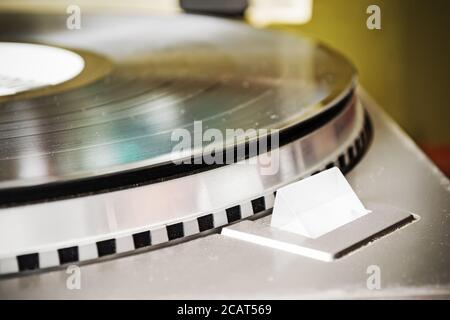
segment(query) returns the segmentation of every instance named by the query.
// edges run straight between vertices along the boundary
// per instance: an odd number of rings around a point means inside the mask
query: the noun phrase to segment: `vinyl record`
[[[193,121],[203,121],[203,128],[216,128],[223,131],[227,128],[274,128],[283,130],[312,118],[330,108],[353,88],[355,79],[353,67],[338,54],[316,43],[297,37],[254,29],[243,24],[211,18],[185,15],[164,17],[154,16],[106,16],[85,14],[79,31],[67,29],[65,16],[5,15],[1,17],[0,41],[36,43],[66,48],[80,55],[85,62],[84,69],[78,77],[60,84],[1,97],[0,188],[8,188],[62,182],[108,174],[115,174],[146,167],[157,167],[173,160],[171,134],[175,128],[184,128],[193,131]],[[25,170],[30,164],[34,170]],[[235,143],[227,140],[226,145]]]

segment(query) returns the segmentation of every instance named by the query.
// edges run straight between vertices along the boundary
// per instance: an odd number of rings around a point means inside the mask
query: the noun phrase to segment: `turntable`
[[[315,41],[276,31],[256,29],[237,21],[186,14],[164,15],[128,15],[84,12],[81,30],[66,29],[66,15],[53,13],[2,13],[0,19],[0,294],[3,298],[24,297],[141,297],[168,298],[237,297],[337,297],[449,295],[447,211],[450,207],[449,182],[359,86],[353,65],[339,53]],[[343,171],[362,200],[386,204],[414,214],[418,219],[339,259],[326,263],[221,236],[220,228],[248,220],[267,225],[278,189],[334,166]],[[383,272],[383,290],[373,291],[366,288],[367,267],[378,264]],[[83,290],[69,290],[66,286],[66,267],[80,266]]]

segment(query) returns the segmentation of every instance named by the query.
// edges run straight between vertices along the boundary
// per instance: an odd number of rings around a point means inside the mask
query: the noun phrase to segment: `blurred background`
[[[350,58],[359,70],[360,82],[382,107],[401,125],[444,172],[450,177],[450,20],[450,0],[435,0],[431,1],[413,0],[312,0],[312,18],[303,24],[287,26],[278,24],[274,27],[302,33],[324,41],[339,50]],[[370,14],[366,13],[367,6],[377,4],[381,11],[381,30],[369,30],[366,25],[366,21]]]

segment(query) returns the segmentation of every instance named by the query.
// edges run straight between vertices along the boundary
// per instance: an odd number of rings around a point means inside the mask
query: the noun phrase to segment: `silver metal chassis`
[[[420,220],[394,232],[347,256],[332,262],[323,262],[224,237],[219,234],[211,233],[200,238],[155,250],[144,250],[140,253],[81,266],[81,290],[69,290],[66,286],[67,274],[62,269],[16,277],[8,277],[0,279],[0,298],[7,298],[341,298],[449,297],[450,289],[450,182],[424,155],[390,118],[386,116],[364,92],[360,92],[364,106],[368,109],[374,124],[374,140],[365,157],[347,176],[352,186],[363,202],[367,201],[394,206],[420,216]],[[370,265],[378,265],[381,271],[381,290],[369,290],[365,284],[369,275],[365,272]],[[270,216],[255,220],[259,223],[268,223]]]

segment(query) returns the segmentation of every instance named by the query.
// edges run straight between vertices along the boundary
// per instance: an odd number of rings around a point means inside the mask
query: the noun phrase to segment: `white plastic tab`
[[[320,173],[284,187],[278,190],[275,201],[271,223],[272,227],[302,235],[311,238],[316,238],[336,229],[361,217],[370,212],[366,210],[361,202],[341,172],[336,166]]]

